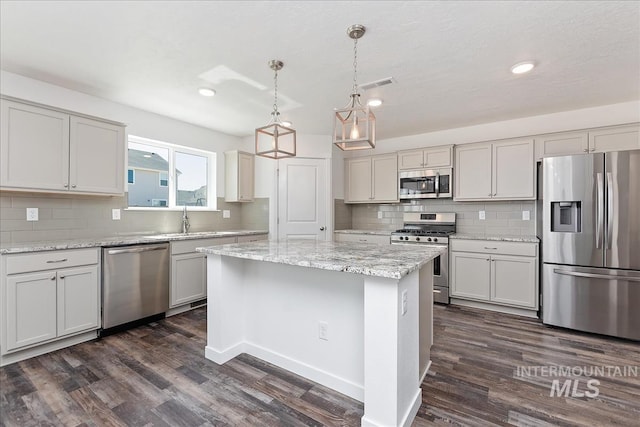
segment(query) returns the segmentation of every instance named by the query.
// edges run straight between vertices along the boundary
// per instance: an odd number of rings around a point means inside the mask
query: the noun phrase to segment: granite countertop
[[[335,230],[334,233],[349,234],[357,234],[374,235],[378,235],[389,236],[392,232],[393,231],[385,230],[368,230],[348,229],[344,229],[342,230]]]
[[[215,255],[221,255],[252,260],[277,263],[380,277],[395,279],[399,279],[418,269],[429,261],[447,251],[446,247],[411,245],[413,246],[391,245],[384,245],[354,242],[332,242],[309,240],[290,240],[288,241],[262,241],[247,243],[222,245],[202,248],[196,248],[198,252]]]
[[[497,241],[518,242],[535,243],[539,243],[539,239],[534,235],[498,235],[476,234],[459,234],[457,233],[448,237],[451,239],[478,240]]]
[[[0,247],[0,254],[12,254],[56,250],[117,246],[185,240],[216,238],[263,234],[268,234],[268,230],[234,230],[230,231],[192,232],[187,234],[179,233],[145,234],[127,235],[111,237],[75,239],[37,242],[11,243],[2,244]]]

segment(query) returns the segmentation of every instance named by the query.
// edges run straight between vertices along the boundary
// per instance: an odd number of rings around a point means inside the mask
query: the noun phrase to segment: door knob
[[[325,228],[323,225],[321,228],[320,226],[320,231],[324,231],[325,229]]]

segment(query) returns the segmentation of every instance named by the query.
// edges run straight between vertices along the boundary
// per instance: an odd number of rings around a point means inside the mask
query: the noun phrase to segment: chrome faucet
[[[183,234],[187,234],[189,230],[190,226],[189,219],[187,213],[187,206],[185,205],[183,206],[182,225],[182,232]]]

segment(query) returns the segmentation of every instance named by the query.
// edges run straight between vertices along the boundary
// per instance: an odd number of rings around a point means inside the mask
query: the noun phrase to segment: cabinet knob
[[[492,194],[490,193],[487,195],[490,197],[492,197]]]
[[[64,186],[64,188],[68,188],[70,186],[66,183],[62,186]]]
[[[65,276],[60,276],[60,279],[65,279]]]
[[[490,259],[486,259],[486,261],[490,261]]]
[[[587,148],[582,150],[584,151],[582,152],[589,152],[589,149]]]
[[[74,184],[70,187],[75,188],[76,188],[76,185]]]
[[[325,229],[325,228],[323,225],[321,228],[320,226],[320,231],[324,231]]]
[[[52,276],[51,275],[50,280],[54,281],[56,278],[55,274],[54,276]]]

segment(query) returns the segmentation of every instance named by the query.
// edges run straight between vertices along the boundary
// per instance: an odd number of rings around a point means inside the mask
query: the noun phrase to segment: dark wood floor
[[[198,426],[205,425],[228,426],[359,426],[363,408],[359,402],[249,356],[242,355],[221,367],[203,358],[206,335],[206,310],[198,309],[193,311],[125,332],[11,365],[0,369],[0,424],[8,426],[60,425],[65,426]],[[423,385],[423,402],[414,426],[442,424],[487,426],[512,424],[526,426],[569,425],[640,425],[640,377],[600,378],[598,397],[550,397],[551,377],[518,375],[518,366],[562,365],[567,366],[639,366],[640,362],[639,344],[544,327],[534,320],[464,308],[436,306],[435,314],[435,344],[432,350],[433,365]],[[581,381],[579,390],[585,391],[587,384]]]

